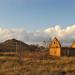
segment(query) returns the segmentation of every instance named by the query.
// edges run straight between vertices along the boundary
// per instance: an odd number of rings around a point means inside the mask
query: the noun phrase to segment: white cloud
[[[44,29],[38,30],[37,32],[37,30],[34,32],[29,32],[22,28],[21,30],[20,28],[14,29],[8,29],[4,28],[6,29],[0,28],[0,41],[3,41],[8,39],[15,38],[19,40],[21,40],[27,43],[43,43],[44,40],[49,41],[49,39],[55,36],[59,38],[59,39],[63,39],[61,40],[65,42],[65,39],[68,43],[68,41],[73,40],[75,39],[75,25],[72,25],[65,28],[61,28],[61,26],[59,25],[54,26],[56,27],[51,27]]]

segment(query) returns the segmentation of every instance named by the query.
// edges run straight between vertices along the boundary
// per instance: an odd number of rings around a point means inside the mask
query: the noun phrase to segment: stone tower
[[[61,45],[58,39],[55,37],[50,44],[49,49],[49,55],[54,56],[61,56]]]
[[[72,44],[72,48],[75,48],[75,40]]]

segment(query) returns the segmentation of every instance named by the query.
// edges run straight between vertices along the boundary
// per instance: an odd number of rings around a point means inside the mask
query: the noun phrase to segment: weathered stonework
[[[54,56],[75,56],[75,42],[73,42],[71,47],[62,47],[60,41],[55,37],[52,41],[49,46],[49,55]]]

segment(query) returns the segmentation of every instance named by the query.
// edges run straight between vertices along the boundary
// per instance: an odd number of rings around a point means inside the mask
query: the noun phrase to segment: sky
[[[16,37],[15,38],[22,40],[26,42],[33,42],[33,41],[37,42],[48,39],[51,37],[56,36],[59,38],[63,37],[61,38],[63,39],[66,35],[66,37],[69,36],[68,38],[72,39],[75,38],[74,33],[75,35],[75,0],[0,0],[0,37],[1,35],[0,39],[1,41],[4,40],[12,38]],[[47,30],[47,32],[44,31]],[[51,32],[55,31],[54,32],[54,33]],[[30,37],[30,39],[27,38]],[[54,30],[51,29],[53,28]],[[36,38],[35,40],[33,39]],[[43,38],[42,36],[43,34]],[[59,30],[56,30],[57,29]],[[70,32],[67,32],[68,31]],[[16,36],[17,35],[19,36]]]

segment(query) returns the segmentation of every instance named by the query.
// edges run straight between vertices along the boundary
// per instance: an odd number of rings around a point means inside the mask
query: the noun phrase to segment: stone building
[[[60,41],[55,37],[52,41],[49,46],[49,55],[54,56],[75,56],[75,42],[73,42],[71,47],[62,47]]]
[[[61,45],[58,39],[55,37],[52,41],[49,47],[49,55],[56,56],[61,56]]]
[[[75,48],[75,42],[72,43],[72,48]]]

